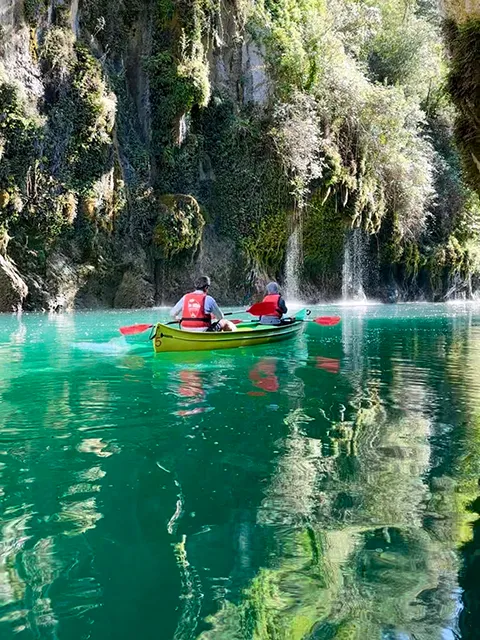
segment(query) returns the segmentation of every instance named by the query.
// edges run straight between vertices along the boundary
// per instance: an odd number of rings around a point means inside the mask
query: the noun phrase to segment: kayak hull
[[[297,319],[292,323],[287,325],[273,326],[261,325],[257,323],[247,323],[239,324],[236,332],[196,332],[177,329],[158,322],[154,329],[152,342],[155,353],[186,351],[205,351],[253,346],[277,342],[292,338],[300,334],[304,329],[306,323],[301,319]]]

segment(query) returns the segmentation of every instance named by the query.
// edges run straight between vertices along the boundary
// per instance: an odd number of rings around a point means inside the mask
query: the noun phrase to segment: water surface
[[[115,331],[119,325],[156,320],[162,312],[0,316],[0,638],[5,639],[99,640],[226,639],[478,639],[480,619],[480,528],[478,524],[480,463],[480,307],[473,305],[415,305],[317,308],[313,314],[340,313],[343,322],[335,328],[311,325],[301,338],[279,345],[202,354],[164,354],[154,357],[149,350],[132,350]]]

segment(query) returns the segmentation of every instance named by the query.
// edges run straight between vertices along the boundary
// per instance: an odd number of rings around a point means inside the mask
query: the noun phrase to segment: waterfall
[[[449,283],[448,281],[449,288],[444,296],[444,300],[449,301],[456,301],[470,299],[472,298],[472,290],[471,273],[466,278],[457,273],[455,273],[449,277]]]
[[[178,134],[178,146],[181,146],[184,142],[187,136],[188,130],[188,126],[187,119],[185,114],[183,114],[180,119],[179,123]]]
[[[285,295],[290,300],[299,300],[300,296],[300,272],[302,261],[302,228],[301,221],[298,220],[288,240],[287,246],[285,272]]]
[[[78,13],[79,7],[79,0],[72,0],[70,11],[70,21],[71,29],[77,38],[79,34],[79,17]]]
[[[356,228],[348,232],[345,242],[344,249],[344,256],[342,272],[342,298],[344,301],[351,300],[366,300],[364,289],[367,265],[367,243],[366,234],[361,228]]]

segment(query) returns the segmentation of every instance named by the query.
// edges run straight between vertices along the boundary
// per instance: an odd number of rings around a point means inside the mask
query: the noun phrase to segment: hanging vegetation
[[[0,225],[10,239],[5,249],[21,263],[25,245],[44,260],[59,246],[79,247],[80,260],[88,259],[124,272],[126,261],[152,281],[155,259],[175,257],[175,269],[186,270],[204,238],[233,245],[241,268],[232,271],[230,287],[247,296],[247,284],[272,276],[282,281],[289,234],[302,220],[303,262],[298,268],[304,290],[314,297],[339,295],[341,287],[342,252],[346,234],[354,227],[376,240],[368,244],[372,260],[380,264],[379,295],[393,280],[406,297],[422,294],[439,300],[455,287],[472,293],[479,271],[478,250],[480,226],[478,129],[479,103],[478,16],[464,10],[463,3],[448,2],[449,21],[445,24],[434,0],[243,0],[191,0],[119,1],[115,6],[104,0],[85,0],[79,14],[62,5],[48,9],[41,3],[25,3],[24,18],[29,30],[27,82],[20,73],[16,82],[9,71],[0,76],[1,121]],[[9,70],[22,63],[0,34],[0,50]]]

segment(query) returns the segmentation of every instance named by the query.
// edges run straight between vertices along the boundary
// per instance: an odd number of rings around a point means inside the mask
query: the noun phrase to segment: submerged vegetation
[[[143,280],[155,280],[155,262],[174,259],[177,271],[194,264],[199,245],[208,255],[209,247],[202,240],[205,225],[218,239],[235,245],[240,265],[228,286],[248,292],[242,282],[258,286],[269,276],[282,280],[288,237],[298,223],[303,228],[303,289],[314,297],[339,295],[343,244],[349,229],[360,227],[374,240],[369,243],[370,259],[381,266],[376,295],[392,285],[407,299],[420,293],[438,300],[455,290],[471,294],[480,273],[478,171],[478,55],[475,37],[478,16],[455,17],[454,3],[447,21],[434,0],[269,0],[219,3],[215,0],[160,0],[113,5],[105,0],[89,0],[79,8],[54,7],[50,15],[42,3],[26,2],[23,15],[30,34],[30,74],[41,77],[42,94],[35,94],[4,71],[0,77],[2,164],[0,172],[0,222],[10,241],[7,249],[21,269],[45,274],[49,256],[59,250],[75,255],[76,264],[101,264],[109,282],[118,282],[126,271],[141,272]],[[16,54],[2,44],[2,53],[11,68]],[[28,267],[23,257],[25,245],[30,249]],[[175,193],[176,205],[165,203]]]

